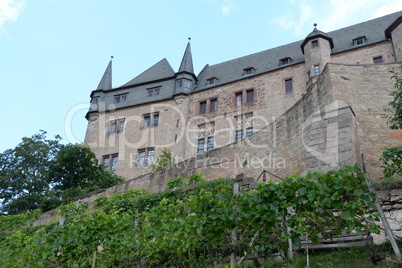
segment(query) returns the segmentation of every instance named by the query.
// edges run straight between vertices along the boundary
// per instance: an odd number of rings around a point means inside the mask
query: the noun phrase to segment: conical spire
[[[107,67],[99,84],[96,90],[107,90],[112,89],[112,59],[111,59]],[[113,57],[114,56],[110,57],[113,58]]]
[[[191,39],[189,37],[189,41],[186,48],[178,73],[183,72],[194,73],[193,66],[192,56],[191,51],[190,41]]]

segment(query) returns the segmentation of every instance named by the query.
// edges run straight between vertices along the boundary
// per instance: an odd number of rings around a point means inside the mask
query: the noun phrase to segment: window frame
[[[244,139],[243,135],[243,131],[242,129],[240,130],[235,130],[235,142],[236,142],[240,141]]]
[[[199,114],[205,114],[207,111],[207,102],[206,100],[204,101],[199,102]]]
[[[382,55],[378,56],[372,58],[373,60],[373,64],[382,64],[384,63]]]
[[[209,112],[216,112],[218,108],[218,99],[216,98],[211,99],[209,101],[210,105],[209,108]]]
[[[126,102],[128,93],[124,93],[122,94],[114,95],[114,102],[115,104],[119,103],[123,103]]]
[[[113,153],[115,154],[111,154],[103,155],[102,158],[102,164],[106,170],[114,171],[117,170],[118,162],[119,162],[118,153]]]
[[[285,79],[284,82],[284,87],[285,93],[290,94],[288,93],[293,93],[293,78],[287,78],[289,79]]]
[[[143,114],[142,119],[141,128],[139,129],[144,129],[152,127],[157,127],[159,124],[160,117],[159,112],[155,112],[151,113]]]
[[[153,147],[147,147],[149,148],[145,148],[139,149],[137,151],[137,156],[136,165],[138,166],[145,167],[149,166],[153,164],[155,159],[155,148]]]
[[[318,39],[314,39],[316,40],[312,40],[311,43],[311,47],[314,48],[319,47],[319,43]]]
[[[246,103],[253,103],[255,99],[255,94],[254,89],[249,89],[247,90],[246,91]]]
[[[245,133],[246,135],[245,134],[246,138],[247,138],[254,134],[253,127],[249,127],[245,129]],[[251,134],[250,131],[249,130],[251,130]]]
[[[320,66],[321,65],[317,64],[313,66],[314,72],[314,76],[317,76],[321,74]]]
[[[239,92],[236,92],[235,95],[235,106],[241,106],[243,103],[243,91]]]
[[[243,71],[243,76],[250,75],[254,73],[255,69],[254,67],[246,67],[248,68],[244,68]]]
[[[197,147],[197,153],[201,153],[205,152],[205,138],[200,138],[199,140],[198,138]]]
[[[108,136],[116,133],[120,133],[124,132],[125,120],[125,118],[117,118],[119,119],[115,119],[108,122],[108,124],[106,132],[106,136]]]

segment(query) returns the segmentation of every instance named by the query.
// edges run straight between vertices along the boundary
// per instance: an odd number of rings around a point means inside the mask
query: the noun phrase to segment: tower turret
[[[319,75],[326,64],[331,61],[331,51],[334,46],[332,38],[328,37],[326,33],[321,31],[316,28],[317,24],[314,24],[314,29],[305,39],[301,45],[301,49],[304,55],[305,59],[305,71],[308,82],[309,81],[308,85],[315,81],[315,79],[310,79],[316,77]]]
[[[189,41],[187,45],[180,65],[179,70],[176,74],[175,94],[180,94],[182,93],[187,94],[192,90],[194,86],[197,81],[197,77],[194,73],[190,42],[191,38],[189,38]]]

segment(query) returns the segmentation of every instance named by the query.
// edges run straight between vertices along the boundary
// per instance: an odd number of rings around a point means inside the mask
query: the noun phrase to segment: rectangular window
[[[183,81],[183,87],[186,88],[191,88],[191,82],[192,81],[185,79]]]
[[[253,135],[253,128],[251,127],[249,128],[247,128],[246,131],[246,137],[248,137],[252,135]]]
[[[235,133],[235,140],[236,142],[242,140],[243,138],[243,131],[241,130],[237,130]]]
[[[383,63],[383,59],[382,56],[377,56],[379,57],[374,57],[373,59],[373,63],[376,64],[382,64]]]
[[[207,85],[209,85],[216,84],[214,83],[218,80],[217,79],[216,77],[212,77],[208,79],[207,80]]]
[[[311,44],[312,44],[312,47],[318,47],[318,40],[313,40]]]
[[[143,166],[145,165],[145,161],[146,151],[144,150],[139,150],[138,152],[137,165],[139,166]]]
[[[207,102],[205,101],[201,102],[200,101],[200,106],[199,113],[201,114],[205,114],[206,112],[207,106]]]
[[[314,65],[314,74],[315,76],[320,75],[320,66],[318,65]]]
[[[152,148],[153,149],[148,149],[148,152],[146,160],[146,164],[149,165],[153,164],[154,162],[154,149]]]
[[[201,153],[204,152],[204,148],[205,142],[204,138],[200,139],[198,139],[197,153]]]
[[[151,117],[149,113],[148,115],[144,115],[143,118],[143,127],[146,128],[150,127],[151,125]]]
[[[311,72],[309,71],[308,70],[307,75],[308,79],[312,78],[311,77]]]
[[[107,134],[112,134],[116,133],[116,121],[112,121],[114,122],[111,122],[109,128],[109,133]]]
[[[110,170],[116,170],[117,168],[118,159],[118,155],[112,155],[111,161]]]
[[[159,115],[158,113],[154,113],[153,115],[153,119],[152,126],[156,127],[157,125],[158,127],[159,119]]]
[[[291,58],[290,57],[287,57],[280,59],[280,65],[286,65],[290,63],[291,62]]]
[[[119,103],[126,102],[127,96],[127,94],[123,94],[119,95],[115,95],[114,97],[115,103]]]
[[[214,137],[208,137],[207,140],[207,151],[213,150],[214,148]]]
[[[109,170],[110,164],[110,158],[108,154],[107,156],[103,156],[103,159],[102,163],[105,169]]]
[[[99,97],[94,97],[96,98],[92,98],[90,103],[95,105],[99,103],[98,102]]]
[[[122,120],[118,120],[117,131],[118,133],[122,133],[124,130],[124,119]]]
[[[237,92],[235,96],[236,100],[235,98],[236,104],[236,106],[242,105],[243,101],[242,103],[242,97],[243,93],[241,92],[238,93]]]
[[[107,130],[106,135],[111,135],[117,133],[122,133],[124,130],[124,124],[125,120],[124,118],[122,119],[114,120],[109,122],[109,125]]]
[[[253,73],[254,69],[253,67],[251,67],[243,69],[243,75],[248,75]]]
[[[286,79],[285,82],[285,93],[292,93],[293,89],[293,83],[292,79]]]
[[[150,88],[146,89],[148,93],[147,96],[150,97],[159,95],[160,91],[160,87],[156,87],[154,88]]]
[[[254,91],[252,88],[251,90],[247,90],[246,93],[246,97],[247,97],[246,99],[247,103],[254,102]]]
[[[115,154],[111,155],[104,155],[102,161],[102,163],[105,169],[108,170],[115,170],[117,169],[118,159],[118,154]]]
[[[177,80],[176,83],[176,87],[178,88],[182,88],[183,86],[183,80]]]
[[[210,102],[210,112],[215,112],[217,109],[217,99],[211,99]]]
[[[152,127],[154,127],[158,126],[159,122],[159,113],[154,113],[150,114],[147,114],[143,115],[143,121],[141,129]]]
[[[147,149],[142,149],[138,150],[137,165],[140,166],[146,166],[150,165],[154,163],[154,148],[145,148]]]
[[[365,43],[366,42],[366,38],[365,36],[362,36],[358,37],[354,39],[353,38],[353,43],[356,47],[356,45],[361,45]]]

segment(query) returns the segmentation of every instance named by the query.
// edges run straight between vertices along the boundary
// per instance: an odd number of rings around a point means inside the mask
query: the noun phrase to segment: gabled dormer
[[[331,51],[334,47],[333,40],[326,33],[321,31],[316,28],[317,24],[314,24],[314,29],[305,39],[301,45],[301,49],[304,55],[305,59],[305,72],[307,81],[319,75],[327,63],[331,61]]]
[[[179,70],[176,74],[175,90],[175,94],[180,94],[182,93],[187,94],[192,90],[194,86],[197,81],[197,79],[194,73],[192,57],[191,50],[190,42],[188,42],[187,46],[182,59]]]

